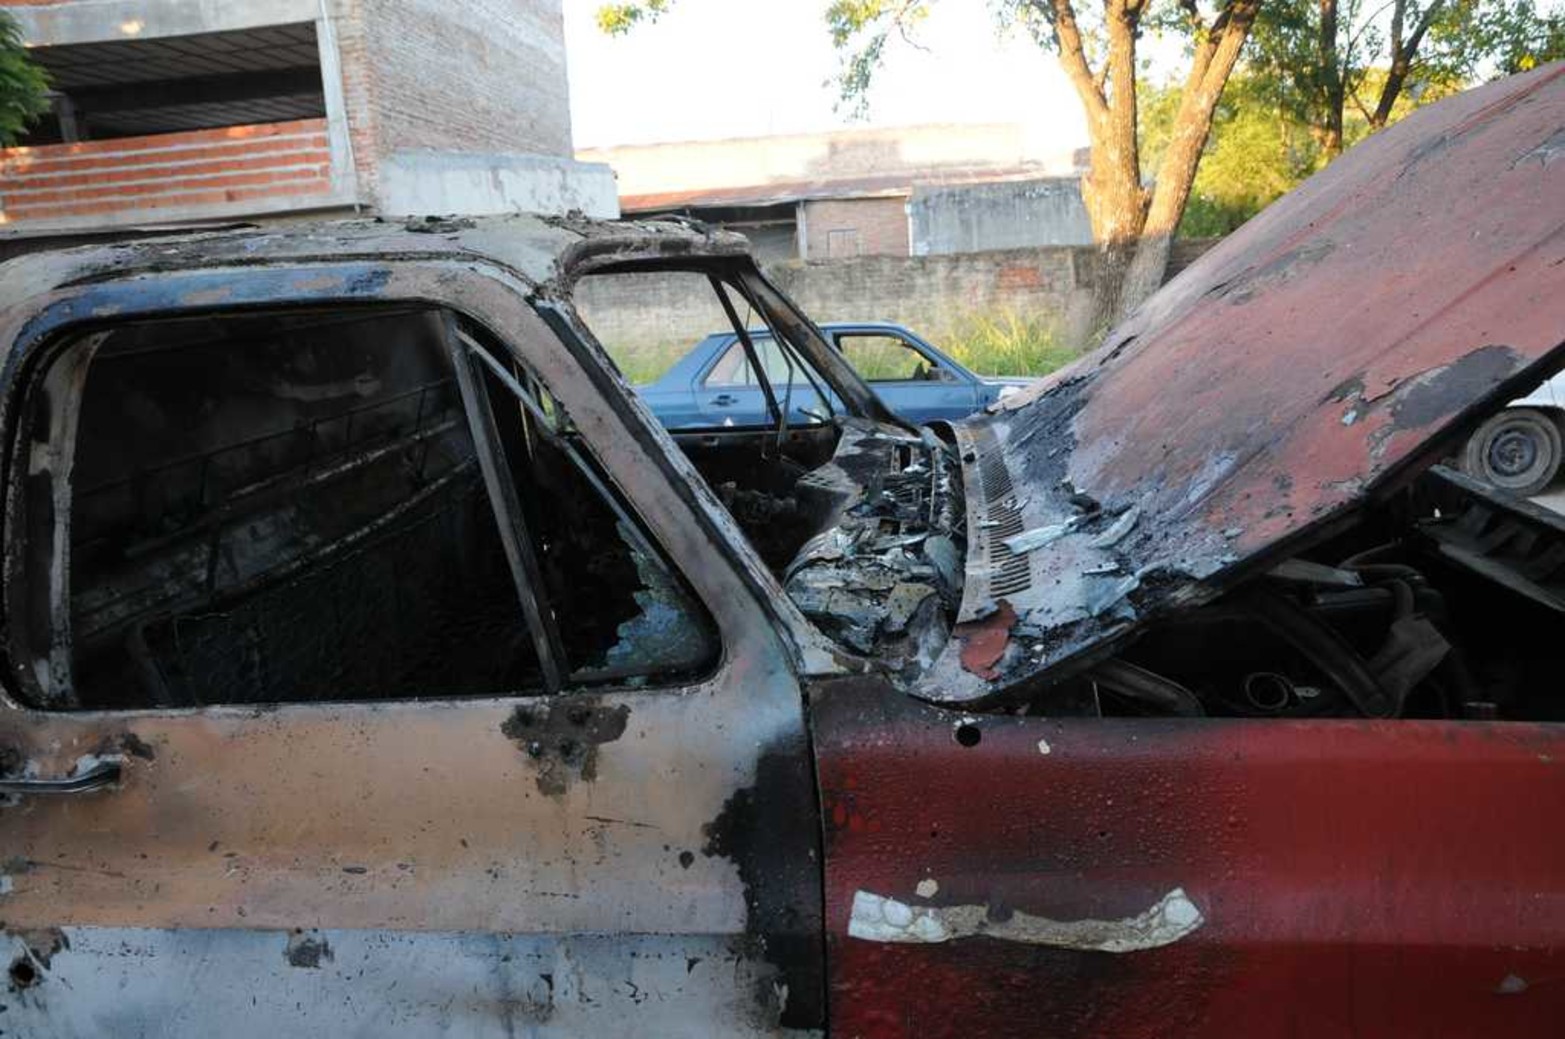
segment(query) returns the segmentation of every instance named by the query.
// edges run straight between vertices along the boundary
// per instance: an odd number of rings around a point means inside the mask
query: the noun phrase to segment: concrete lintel
[[[15,6],[7,8],[21,26],[24,40],[31,46],[44,46],[158,38],[316,21],[321,15],[321,0],[153,0],[90,0],[86,2]]]
[[[436,151],[402,151],[385,158],[379,166],[377,211],[389,217],[440,214],[480,215],[523,212],[559,215],[574,209],[594,218],[616,218],[620,214],[613,170],[605,164],[583,163],[558,157],[520,154],[479,154]]]

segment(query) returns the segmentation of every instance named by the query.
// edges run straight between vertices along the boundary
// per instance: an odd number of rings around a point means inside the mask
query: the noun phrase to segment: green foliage
[[[629,383],[636,386],[648,385],[657,381],[692,348],[693,342],[687,339],[656,342],[640,342],[628,347],[622,344],[614,344],[606,347],[611,357]]]
[[[1319,149],[1306,129],[1281,114],[1265,83],[1242,73],[1232,77],[1214,115],[1213,126],[1178,232],[1181,237],[1209,237],[1227,234],[1309,175],[1317,166]],[[1167,146],[1180,100],[1179,89],[1142,84],[1138,94],[1140,139],[1143,161],[1154,169]]]
[[[1225,235],[1335,157],[1337,147],[1347,147],[1372,131],[1385,94],[1390,121],[1478,80],[1522,71],[1565,56],[1565,11],[1539,11],[1550,0],[1334,0],[1338,27],[1334,37],[1322,35],[1323,0],[1267,0],[1253,29],[1244,60],[1223,93],[1179,229],[1181,237]],[[894,35],[907,40],[936,0],[830,0],[824,17],[832,40],[843,59],[835,81],[842,99],[862,115],[871,81]],[[1053,336],[1011,315],[981,327],[972,324],[953,340],[1005,371],[1031,372],[1051,354]],[[1179,88],[1136,83],[1141,170],[1156,170],[1170,139],[1179,105]],[[1046,51],[1058,46],[1050,5],[1036,0],[990,0],[989,9],[1000,25],[1026,28]],[[599,24],[606,32],[622,33],[665,12],[674,0],[608,4],[599,10]],[[1141,28],[1175,35],[1190,32],[1193,2],[1146,4]],[[1104,54],[1104,28],[1099,5],[1076,2],[1084,55],[1095,66]],[[1398,54],[1408,65],[1405,79],[1392,78],[1387,69]],[[992,359],[1027,356],[1014,363]]]
[[[0,146],[11,145],[41,115],[48,110],[49,104],[45,94],[48,88],[48,80],[42,69],[31,60],[23,43],[19,26],[8,13],[0,10]]]
[[[609,35],[624,35],[637,25],[644,22],[650,23],[667,11],[672,0],[641,0],[633,3],[610,3],[600,6],[596,13],[596,20],[600,30]]]
[[[1251,36],[1248,66],[1258,91],[1267,95],[1282,114],[1323,137],[1335,120],[1341,122],[1346,145],[1351,122],[1371,125],[1383,103],[1390,105],[1388,123],[1414,108],[1483,79],[1525,70],[1565,54],[1565,15],[1540,12],[1537,0],[1333,0],[1333,4],[1296,2],[1264,3]],[[1336,10],[1336,34],[1323,30],[1322,11]],[[1406,67],[1406,81],[1387,74],[1399,59]]]
[[[979,374],[995,376],[1027,376],[1047,374],[1077,359],[1078,351],[1061,342],[1054,322],[1048,319],[1007,310],[993,312],[971,313],[957,320],[952,329],[934,340],[942,349],[964,366]]]
[[[1252,37],[1251,58],[1229,82],[1214,118],[1212,129],[1179,230],[1181,237],[1204,237],[1226,234],[1334,158],[1327,141],[1330,75],[1319,58],[1319,6],[1311,3],[1275,3],[1265,7]],[[1412,64],[1408,80],[1395,97],[1388,122],[1464,88],[1475,79],[1517,72],[1565,55],[1565,18],[1558,14],[1539,15],[1532,0],[1441,0]],[[1376,19],[1386,8],[1373,0],[1348,0],[1339,8],[1338,67],[1342,81],[1341,144],[1347,148],[1373,131],[1370,118],[1386,88],[1387,25]],[[1153,169],[1167,144],[1179,98],[1178,90],[1141,84],[1140,129],[1143,161]],[[1410,0],[1405,10],[1404,41],[1413,22],[1431,13]],[[1367,14],[1363,4],[1376,3]]]
[[[1556,10],[1540,15],[1531,0],[1515,0],[1511,3],[1495,3],[1486,5],[1486,16],[1474,20],[1469,30],[1475,38],[1475,45],[1491,56],[1495,71],[1502,75],[1524,72],[1543,64],[1565,58],[1565,10]]]
[[[909,41],[912,28],[927,15],[929,0],[832,0],[827,9],[825,18],[833,45],[842,56],[840,68],[835,80],[841,102],[847,104],[855,116],[866,115],[868,92],[874,74],[881,62],[886,44],[894,31],[905,41]]]

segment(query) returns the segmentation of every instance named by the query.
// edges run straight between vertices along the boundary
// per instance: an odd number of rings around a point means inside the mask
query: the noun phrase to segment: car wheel
[[[1548,486],[1559,472],[1563,456],[1561,430],[1549,416],[1531,409],[1507,409],[1487,420],[1468,442],[1463,455],[1463,469],[1470,475],[1503,490],[1523,496],[1536,494]]]

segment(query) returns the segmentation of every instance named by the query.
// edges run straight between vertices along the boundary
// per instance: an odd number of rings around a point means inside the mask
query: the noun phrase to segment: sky
[[[834,111],[835,89],[826,82],[839,67],[823,18],[827,0],[680,0],[657,22],[615,39],[601,33],[593,17],[602,0],[563,0],[575,143],[578,148],[659,142],[815,132],[859,126],[892,126],[922,123],[1022,123],[1062,150],[1086,146],[1087,134],[1077,98],[1057,63],[1022,31],[1002,38],[984,0],[957,0],[936,5],[914,37],[924,50],[893,40],[872,89],[867,121]]]

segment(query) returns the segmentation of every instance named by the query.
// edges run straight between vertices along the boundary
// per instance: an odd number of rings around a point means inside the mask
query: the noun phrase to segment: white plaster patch
[[[1000,940],[1073,949],[1122,953],[1146,950],[1172,944],[1200,928],[1206,920],[1182,888],[1175,888],[1142,913],[1118,920],[1057,921],[1016,911],[1004,920],[991,920],[986,906],[916,907],[863,890],[856,891],[852,905],[848,931],[850,938],[887,943],[937,943],[981,935]]]
[[[1050,754],[1052,749],[1047,740],[1041,738],[1038,740],[1037,747],[1040,754],[1046,756]]]
[[[1514,974],[1508,974],[1497,987],[1496,992],[1500,994],[1519,994],[1526,991],[1529,987],[1528,982],[1523,978]]]
[[[14,888],[14,879],[8,875],[0,875],[0,896],[12,894]]]
[[[921,898],[927,899],[932,897],[938,893],[939,887],[938,882],[932,878],[925,878],[916,885],[915,892]]]

